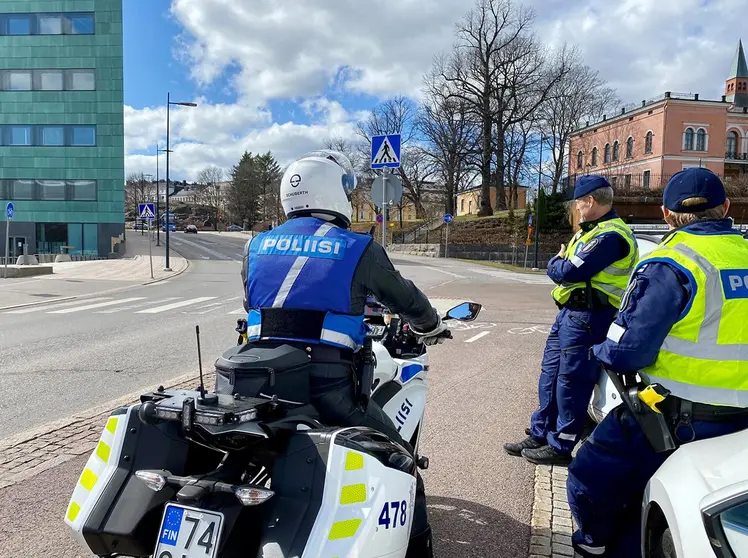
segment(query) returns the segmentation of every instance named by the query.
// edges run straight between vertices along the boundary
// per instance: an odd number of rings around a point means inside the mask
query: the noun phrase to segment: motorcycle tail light
[[[245,506],[252,506],[261,504],[267,501],[274,495],[274,491],[248,486],[241,486],[235,489],[234,493],[241,503]]]
[[[146,471],[136,471],[135,476],[141,480],[147,487],[155,492],[162,490],[166,484],[166,479],[164,476],[157,473]]]

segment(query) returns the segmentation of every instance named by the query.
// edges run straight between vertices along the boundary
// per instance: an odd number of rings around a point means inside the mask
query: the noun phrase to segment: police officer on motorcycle
[[[629,377],[638,372],[643,382],[633,386],[637,405],[620,405],[597,426],[569,467],[567,490],[570,507],[579,527],[572,537],[573,546],[583,557],[641,556],[640,524],[641,502],[647,481],[679,444],[722,435],[748,428],[748,278],[748,243],[732,226],[732,220],[726,217],[730,205],[720,178],[705,168],[690,168],[673,175],[663,193],[663,215],[671,230],[654,251],[642,259],[633,274],[619,312],[604,341],[593,349],[597,359],[613,373]],[[662,429],[650,428],[652,417],[662,420]]]
[[[351,194],[357,182],[354,170],[349,160],[339,152],[321,150],[305,154],[289,166],[281,180],[280,199],[288,220],[275,228],[261,233],[247,243],[242,264],[244,307],[248,312],[247,333],[248,343],[271,343],[280,341],[310,350],[311,361],[308,366],[310,398],[323,423],[340,426],[367,426],[380,431],[412,452],[412,448],[403,440],[392,422],[377,403],[370,399],[364,411],[356,392],[354,359],[365,338],[364,314],[367,295],[372,294],[391,311],[399,314],[424,344],[431,345],[442,341],[447,328],[424,294],[394,268],[383,247],[369,236],[350,231],[352,211]],[[426,521],[425,500],[422,500],[422,525],[413,525],[413,536],[420,536]]]
[[[638,248],[632,231],[612,208],[613,190],[607,180],[602,176],[586,175],[577,179],[573,196],[580,216],[580,229],[573,237],[568,247],[562,246],[560,252],[548,262],[547,275],[558,285],[551,294],[560,311],[548,336],[539,379],[539,407],[532,415],[530,428],[526,430],[527,438],[521,442],[505,444],[503,449],[511,455],[520,456],[535,464],[566,465],[571,461],[571,453],[583,432],[586,421],[586,409],[598,377],[598,365],[590,355],[591,346],[602,341],[619,305],[630,275],[638,258]]]

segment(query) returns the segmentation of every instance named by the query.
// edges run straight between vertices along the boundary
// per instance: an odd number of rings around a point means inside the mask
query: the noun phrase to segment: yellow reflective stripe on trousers
[[[748,344],[718,344],[718,337],[723,305],[723,295],[719,271],[705,258],[689,247],[683,244],[677,244],[671,248],[684,255],[696,263],[704,272],[706,279],[704,298],[705,302],[704,317],[699,330],[698,342],[692,342],[673,336],[667,336],[662,345],[661,350],[681,356],[696,359],[720,361],[743,361],[748,360]]]

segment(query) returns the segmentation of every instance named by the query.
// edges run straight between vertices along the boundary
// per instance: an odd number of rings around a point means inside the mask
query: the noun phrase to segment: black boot
[[[539,440],[530,436],[529,435],[526,439],[518,443],[508,443],[503,446],[507,453],[513,456],[521,456],[524,449],[536,449],[544,447],[548,443],[544,440]]]
[[[523,449],[520,455],[530,462],[539,465],[555,465],[566,466],[572,461],[572,457],[570,454],[562,453],[549,445],[544,445],[546,446],[534,449]]]

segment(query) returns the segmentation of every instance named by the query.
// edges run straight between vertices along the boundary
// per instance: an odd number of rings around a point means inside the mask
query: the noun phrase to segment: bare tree
[[[142,173],[132,173],[127,176],[125,186],[125,208],[126,214],[132,218],[138,218],[138,204],[151,201],[149,196],[150,192],[151,184],[145,180],[145,175]]]
[[[197,178],[198,187],[196,193],[197,202],[209,209],[212,216],[214,230],[218,230],[219,215],[222,205],[221,183],[225,175],[224,170],[214,165],[211,165],[204,168],[198,173]]]
[[[456,209],[456,194],[471,182],[475,174],[471,172],[470,155],[477,146],[477,127],[471,116],[468,103],[464,100],[451,96],[448,84],[433,70],[425,79],[425,97],[418,119],[418,126],[427,143],[425,153],[444,185],[445,213],[454,214]]]
[[[539,108],[539,128],[544,137],[544,145],[551,152],[552,162],[552,193],[557,193],[562,178],[569,165],[568,157],[576,158],[577,153],[569,153],[568,145],[571,134],[582,126],[585,121],[597,121],[606,113],[611,114],[620,105],[615,90],[607,86],[605,81],[599,77],[599,73],[584,65],[578,49],[565,47],[558,52],[554,65],[568,67],[568,72],[552,85],[547,100]]]

